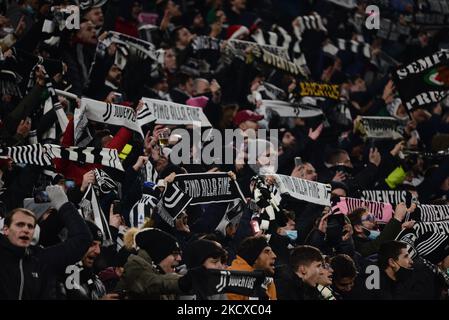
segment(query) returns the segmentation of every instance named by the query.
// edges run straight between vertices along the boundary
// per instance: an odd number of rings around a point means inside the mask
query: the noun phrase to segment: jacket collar
[[[156,265],[148,253],[148,252],[143,249],[139,249],[137,256],[141,258],[148,263],[155,269],[160,273],[162,274],[166,273],[158,266],[160,265]]]
[[[16,246],[10,243],[10,242],[5,235],[0,234],[0,247],[18,258],[23,258],[29,254],[29,249]]]

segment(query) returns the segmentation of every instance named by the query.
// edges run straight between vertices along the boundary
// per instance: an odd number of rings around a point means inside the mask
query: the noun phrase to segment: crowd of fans
[[[325,0],[309,1],[231,0],[169,1],[95,0],[63,1],[41,0],[8,0],[0,2],[0,77],[1,87],[0,124],[2,149],[39,143],[72,147],[78,140],[74,115],[82,97],[122,105],[140,112],[142,97],[200,107],[213,127],[224,133],[226,129],[278,129],[279,137],[276,173],[331,185],[331,196],[358,198],[361,190],[406,190],[421,204],[447,205],[449,192],[449,157],[447,152],[449,145],[449,101],[445,99],[428,109],[407,110],[401,102],[391,76],[395,67],[449,47],[448,27],[429,29],[417,27],[397,41],[378,38],[376,31],[364,28],[366,0],[357,0],[353,9]],[[180,164],[170,161],[170,148],[179,141],[169,133],[180,126],[150,123],[141,127],[145,138],[128,128],[88,120],[87,127],[92,139],[85,146],[118,150],[124,172],[95,163],[85,163],[55,158],[53,170],[36,164],[16,163],[7,157],[0,158],[1,213],[3,229],[0,238],[0,299],[183,299],[244,300],[249,298],[299,300],[413,299],[448,299],[449,240],[438,258],[419,259],[411,256],[406,243],[394,240],[402,230],[413,228],[414,222],[405,218],[417,208],[415,203],[398,203],[389,222],[381,225],[367,208],[359,208],[337,219],[330,207],[283,196],[268,229],[259,230],[261,207],[255,206],[259,182],[268,190],[275,179],[257,177],[259,167],[248,164]],[[228,53],[230,39],[254,42],[252,35],[281,28],[299,48],[308,81],[340,85],[340,99],[314,102],[323,113],[314,117],[282,117],[263,108],[267,87],[275,86],[284,93],[284,100],[295,104],[302,75],[294,75],[256,60],[249,49],[242,60]],[[239,217],[220,224],[230,205],[220,202],[187,206],[170,227],[158,214],[157,208],[145,208],[145,220],[135,224],[129,214],[145,193],[160,199],[179,173],[227,172],[238,183],[245,198]],[[204,296],[196,290],[196,281],[205,275],[208,269],[265,273],[264,285],[253,297],[230,292]],[[79,214],[87,191],[98,183],[95,169],[103,169],[119,187],[117,191],[98,194],[98,201],[109,225],[112,242],[108,240],[96,219]],[[401,139],[368,139],[360,129],[362,116],[391,116],[401,123]],[[110,31],[151,42],[161,55],[158,61],[132,50],[123,43],[105,42]],[[421,1],[392,0],[380,3],[389,16],[399,20],[422,9]],[[339,38],[368,43],[371,57],[349,50],[340,50],[332,56],[322,48]],[[55,16],[67,5],[77,5],[80,16],[79,28],[61,27]],[[294,28],[300,27],[295,17],[318,14],[327,28],[306,28],[298,38]],[[56,108],[47,107],[52,88],[57,89],[57,100],[69,120],[63,132]],[[194,50],[194,40],[203,36],[221,40],[218,49]],[[55,31],[43,32],[49,20],[55,23]],[[159,137],[167,131],[169,143],[161,146]],[[152,178],[144,171],[149,163],[156,172]],[[38,194],[48,195],[48,202],[39,203]],[[376,286],[369,286],[374,273]],[[368,271],[376,265],[378,273]]]

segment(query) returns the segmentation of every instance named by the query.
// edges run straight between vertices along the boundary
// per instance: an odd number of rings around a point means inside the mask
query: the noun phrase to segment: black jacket
[[[0,259],[2,267],[0,269],[0,299],[11,300],[45,299],[51,298],[53,291],[52,284],[56,284],[56,274],[63,272],[65,267],[80,260],[88,248],[91,242],[91,238],[90,233],[82,218],[72,203],[66,203],[60,208],[59,212],[68,230],[68,240],[57,245],[46,248],[38,247],[34,247],[22,248],[12,245],[5,236],[0,235]]]
[[[322,300],[320,293],[317,289],[303,282],[301,278],[297,275],[288,267],[284,267],[280,272],[279,277],[275,277],[275,282],[277,298],[279,300]]]

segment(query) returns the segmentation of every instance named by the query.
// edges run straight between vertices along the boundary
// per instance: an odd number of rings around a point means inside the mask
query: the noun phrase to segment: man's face
[[[135,1],[133,4],[131,11],[131,15],[134,19],[138,20],[137,19],[139,15],[142,11],[143,10],[142,6],[140,2]]]
[[[264,249],[260,254],[254,264],[254,269],[258,270],[262,270],[266,272],[268,274],[274,274],[274,270],[275,260],[277,256],[275,254],[269,246],[268,246],[264,248]]]
[[[116,65],[112,65],[112,66],[109,70],[107,77],[107,80],[114,84],[114,85],[119,86],[122,78],[122,73],[121,69],[117,66]]]
[[[332,280],[333,270],[329,264],[324,264],[324,266],[322,269],[322,274],[319,278],[317,282],[317,283],[322,285],[325,286],[329,286],[332,284]]]
[[[174,253],[172,254],[171,254],[162,260],[159,264],[159,265],[163,271],[167,274],[171,273],[175,273],[175,269],[179,264],[179,263],[181,260],[181,255],[178,253]]]
[[[166,69],[171,70],[175,70],[177,66],[176,63],[176,55],[175,55],[173,50],[171,49],[167,49],[166,51],[165,49],[164,60],[164,65]]]
[[[178,30],[178,39],[177,44],[184,47],[188,45],[192,39],[193,36],[187,28],[180,28],[182,29]]]
[[[9,227],[5,226],[3,230],[5,236],[9,239],[10,243],[16,246],[26,248],[30,245],[33,238],[35,227],[35,220],[31,217],[27,215],[20,211],[18,211],[13,215],[11,223]]]
[[[393,261],[395,262],[395,266],[393,268],[396,273],[400,268],[401,267],[408,269],[412,268],[413,262],[406,248],[402,248],[401,251],[400,255],[399,255],[397,260]]]
[[[377,230],[377,225],[376,220],[373,214],[368,211],[365,211],[362,215],[361,219],[362,221],[362,226],[369,230]]]
[[[89,21],[85,21],[87,22],[83,22],[80,26],[80,29],[77,34],[78,39],[79,39],[82,44],[91,45],[96,45],[97,43],[97,39],[95,29],[95,27],[93,23]]]
[[[313,287],[315,287],[317,284],[319,280],[323,275],[323,271],[322,262],[320,261],[314,261],[307,266],[302,266],[299,268],[303,268],[302,273],[302,277],[303,281]]]
[[[211,258],[208,258],[204,261],[203,266],[207,269],[225,269],[225,265],[222,262],[220,258],[215,258],[209,257]]]
[[[303,170],[304,174],[303,179],[311,181],[316,181],[317,177],[317,174],[315,168],[309,163],[308,163],[304,165],[304,169]]]
[[[338,161],[337,165],[343,165],[347,167],[353,168],[352,162],[351,161],[349,155],[345,152],[346,153],[342,153],[339,158]]]
[[[85,16],[85,18],[91,21],[95,26],[96,27],[102,27],[104,23],[104,18],[103,13],[100,7],[96,8],[92,8]]]
[[[87,268],[92,268],[94,264],[96,258],[100,255],[101,251],[101,242],[99,241],[93,241],[91,245],[86,253],[83,258],[82,261],[83,266]]]
[[[189,78],[185,84],[185,89],[184,89],[188,94],[192,96],[194,94],[194,90],[193,79],[191,78]]]
[[[290,147],[294,145],[296,141],[296,140],[295,136],[290,133],[291,132],[286,132],[283,137],[282,140],[282,142],[283,146]]]
[[[204,94],[210,92],[210,85],[208,81],[204,79],[205,80],[197,80],[195,88],[195,94],[198,95]]]
[[[355,282],[355,277],[346,277],[339,279],[340,280],[334,282],[335,287],[338,291],[347,293],[351,291],[353,289]]]

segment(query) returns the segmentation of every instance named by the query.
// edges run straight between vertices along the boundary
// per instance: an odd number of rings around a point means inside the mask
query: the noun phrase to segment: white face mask
[[[10,34],[14,32],[14,29],[10,27],[6,27],[2,28],[2,29],[4,33]]]

